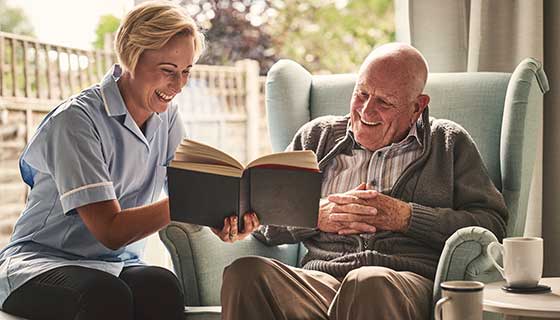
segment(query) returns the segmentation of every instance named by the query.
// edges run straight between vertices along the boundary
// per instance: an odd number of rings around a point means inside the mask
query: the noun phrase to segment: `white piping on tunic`
[[[68,191],[62,195],[60,196],[60,200],[72,194],[80,191],[85,189],[103,186],[111,186],[113,185],[112,181],[107,181],[109,182],[101,182],[87,185]]]

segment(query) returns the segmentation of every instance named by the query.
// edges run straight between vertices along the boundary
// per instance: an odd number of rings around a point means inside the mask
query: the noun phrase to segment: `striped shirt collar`
[[[419,146],[423,146],[422,142],[422,138],[420,136],[418,132],[418,126],[422,125],[421,124],[419,119],[410,129],[406,137],[404,138],[400,141],[393,144],[398,146],[403,145],[411,141],[416,140]],[[355,138],[352,129],[351,121],[348,122],[347,131],[347,135],[349,135],[353,142],[353,149],[362,149],[367,150],[366,148],[359,144]]]

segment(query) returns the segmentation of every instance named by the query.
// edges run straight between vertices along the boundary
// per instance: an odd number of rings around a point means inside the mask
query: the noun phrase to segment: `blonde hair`
[[[134,72],[135,68],[142,53],[148,49],[159,49],[165,45],[172,37],[178,34],[182,34],[193,37],[194,41],[194,51],[195,61],[199,58],[204,48],[204,36],[199,30],[193,19],[186,13],[185,9],[173,3],[166,1],[150,1],[142,3],[134,8],[126,15],[118,29],[115,40],[115,50],[119,61],[122,66],[130,72]]]

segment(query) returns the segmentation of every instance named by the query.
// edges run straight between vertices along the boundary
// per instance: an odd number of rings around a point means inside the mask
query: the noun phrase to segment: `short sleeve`
[[[66,214],[73,209],[92,203],[108,200],[116,199],[115,193],[105,158],[103,154],[100,136],[94,123],[84,110],[76,106],[71,106],[52,117],[28,147],[23,157],[24,161],[37,170],[46,172],[52,177],[58,190],[63,210]]]

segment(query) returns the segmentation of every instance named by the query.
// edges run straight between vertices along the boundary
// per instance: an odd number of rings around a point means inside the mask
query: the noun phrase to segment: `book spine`
[[[295,166],[276,164],[264,164],[251,167],[252,168],[275,169],[294,170],[306,171],[313,172],[321,172],[318,169],[306,168]]]

